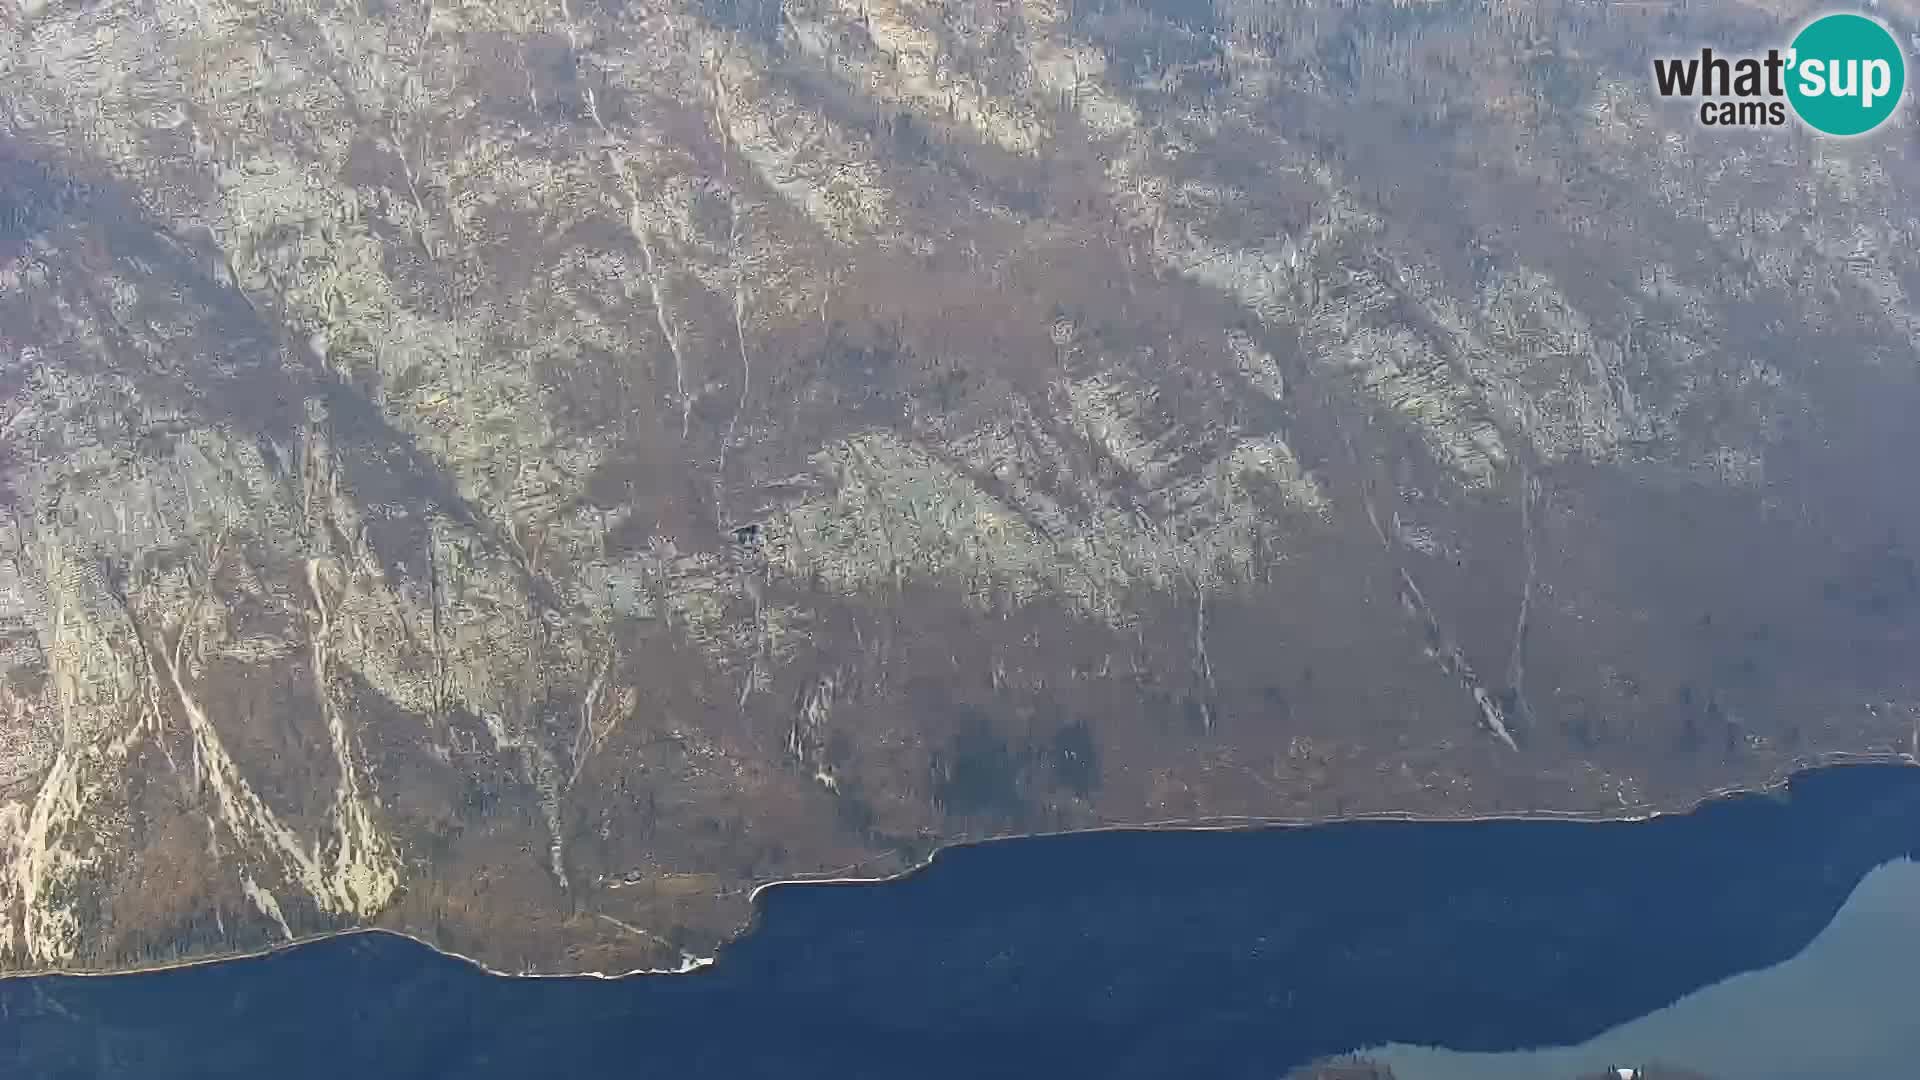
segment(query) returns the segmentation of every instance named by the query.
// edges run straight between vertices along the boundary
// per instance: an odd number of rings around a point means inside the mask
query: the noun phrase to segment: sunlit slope
[[[1867,139],[1823,142],[1796,130],[1709,133],[1652,98],[1646,59],[1660,49],[1774,42],[1791,13],[1576,6],[944,3],[739,0],[688,5],[32,3],[0,19],[0,955],[8,967],[105,967],[232,950],[367,922],[404,929],[507,970],[618,970],[702,956],[743,921],[752,884],[789,875],[888,873],[961,836],[1209,817],[1644,811],[1767,779],[1796,760],[1910,751],[1915,729],[1915,227],[1910,112]]]

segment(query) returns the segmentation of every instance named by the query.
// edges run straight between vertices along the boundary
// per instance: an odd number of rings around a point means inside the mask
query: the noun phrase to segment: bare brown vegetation
[[[1712,135],[1649,100],[1644,60],[1672,41],[1763,39],[1780,21],[1746,6],[882,2],[136,7],[47,0],[0,17],[0,633],[0,956],[11,967],[114,967],[170,947],[198,954],[369,922],[404,928],[504,967],[624,969],[703,954],[738,926],[754,884],[792,876],[888,874],[961,837],[1181,818],[1648,812],[1827,756],[1913,752],[1916,505],[1908,499],[1914,411],[1911,113],[1872,142],[1824,143],[1790,130]]]

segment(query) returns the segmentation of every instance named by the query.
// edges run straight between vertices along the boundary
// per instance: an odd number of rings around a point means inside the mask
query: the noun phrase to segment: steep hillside
[[[363,923],[399,928],[504,969],[621,971],[702,956],[743,923],[754,884],[795,875],[884,875],[959,837],[1200,818],[1648,812],[1828,756],[1912,753],[1920,704],[1916,190],[1913,113],[1852,142],[1787,129],[1717,133],[1652,97],[1648,58],[1664,50],[1777,43],[1800,12],[1734,5],[976,0],[714,0],[686,2],[28,0],[0,11],[0,967],[104,968],[241,949]]]

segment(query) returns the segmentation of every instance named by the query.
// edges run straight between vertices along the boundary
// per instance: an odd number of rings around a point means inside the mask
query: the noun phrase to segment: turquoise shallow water
[[[1877,1080],[1920,1072],[1920,1021],[1914,1007],[1920,1000],[1920,863],[1902,859],[1873,870],[1857,887],[1837,916],[1804,951],[1777,965],[1732,977],[1694,992],[1670,1006],[1617,1026],[1579,1045],[1505,1053],[1467,1053],[1404,1045],[1373,1048],[1368,1054],[1391,1064],[1400,1080],[1528,1080],[1571,1076],[1600,1067],[1659,1061],[1682,1065],[1728,1080]]]

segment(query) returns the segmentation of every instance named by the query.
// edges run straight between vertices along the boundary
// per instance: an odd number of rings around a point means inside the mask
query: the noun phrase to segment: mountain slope
[[[886,874],[957,838],[1127,822],[1371,814],[1644,813],[1830,755],[1910,753],[1916,725],[1915,276],[1911,123],[1843,144],[1792,130],[1715,133],[1652,101],[1646,58],[1709,40],[1765,47],[1796,15],[1722,4],[1672,12],[1566,3],[1394,5],[713,0],[705,4],[33,3],[0,14],[0,498],[0,956],[13,968],[109,968],[366,924],[400,928],[502,968],[624,970],[703,954],[742,923],[753,884],[794,874]]]

